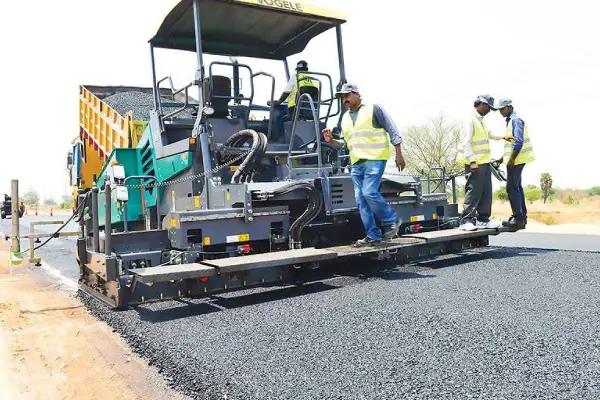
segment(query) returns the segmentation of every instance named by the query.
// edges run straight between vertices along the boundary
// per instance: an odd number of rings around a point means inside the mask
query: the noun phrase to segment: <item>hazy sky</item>
[[[364,100],[378,103],[388,110],[401,130],[408,125],[422,123],[441,113],[458,122],[469,113],[477,94],[487,92],[498,98],[508,96],[514,100],[516,110],[528,124],[537,160],[525,168],[524,183],[539,183],[540,172],[551,172],[556,186],[582,188],[599,185],[597,157],[600,140],[595,116],[600,90],[600,58],[597,41],[600,36],[598,4],[593,1],[483,1],[467,0],[451,2],[444,0],[402,1],[314,0],[310,3],[341,9],[350,21],[343,25],[347,78],[360,86]],[[0,6],[0,25],[3,80],[0,100],[2,140],[0,147],[0,193],[10,191],[10,178],[20,178],[21,194],[28,188],[35,188],[44,196],[58,197],[70,192],[65,166],[71,140],[78,134],[78,85],[134,85],[151,87],[151,80],[147,42],[175,1],[121,0],[83,1],[64,3],[35,0],[2,2]],[[310,44],[304,53],[290,60],[306,59],[314,70],[336,73],[337,60],[333,34],[327,33]],[[194,54],[160,50],[158,54],[159,76],[172,75],[178,86],[194,78]],[[277,96],[286,83],[280,63],[254,63],[255,69],[277,74]],[[503,131],[504,125],[498,112],[486,117],[493,131]]]

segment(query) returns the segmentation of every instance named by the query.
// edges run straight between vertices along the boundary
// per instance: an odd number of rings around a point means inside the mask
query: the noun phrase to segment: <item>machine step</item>
[[[457,240],[480,237],[482,236],[497,235],[502,232],[514,232],[514,229],[506,227],[501,227],[494,229],[479,229],[475,231],[466,231],[456,228],[457,229],[452,229],[403,235],[404,238],[411,238],[422,239],[430,243],[445,242],[453,240]]]
[[[133,274],[138,282],[146,283],[163,282],[172,280],[191,279],[209,276],[213,276],[217,274],[216,268],[199,263],[192,263],[188,264],[170,265],[133,269],[128,271]]]
[[[227,273],[253,269],[274,267],[283,265],[298,264],[330,260],[337,258],[337,253],[328,249],[305,248],[303,249],[288,250],[269,253],[251,255],[240,257],[234,257],[211,260],[204,260],[203,263],[209,266],[218,268],[221,273]]]

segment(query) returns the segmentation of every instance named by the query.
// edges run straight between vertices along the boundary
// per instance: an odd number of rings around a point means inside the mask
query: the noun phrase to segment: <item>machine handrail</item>
[[[254,96],[254,86],[252,77],[253,73],[252,68],[246,64],[226,62],[224,61],[212,61],[209,66],[209,82],[210,98],[220,99],[243,100],[249,101],[250,105],[252,104]],[[234,67],[240,67],[244,68],[248,70],[251,76],[250,83],[251,88],[250,97],[242,97],[228,96],[218,95],[214,96],[212,95],[214,87],[213,80],[211,79],[213,75],[212,70],[215,65],[229,66]],[[248,107],[248,111],[246,117],[248,121],[250,112],[250,107]]]
[[[331,114],[331,110],[333,103],[335,99],[333,88],[333,83],[332,79],[330,75],[326,73],[310,71],[307,71],[302,74],[312,75],[316,75],[325,76],[329,81],[329,88],[331,97],[325,100],[321,100],[322,88],[323,86],[321,82],[318,78],[313,78],[319,81],[319,99],[318,101],[320,105],[328,105],[327,113],[325,117],[321,118],[325,120],[323,122],[327,123],[329,118],[338,115],[340,111],[338,106],[338,109],[335,113]],[[297,79],[297,86],[299,89],[299,81],[312,78],[309,75],[308,77]],[[320,115],[320,109],[319,112]]]
[[[322,176],[322,161],[321,148],[319,126],[314,105],[312,98],[309,93],[305,93],[299,96],[298,103],[299,104],[303,97],[307,97],[311,110],[313,117],[313,121],[315,128],[317,150],[318,166],[318,170],[319,176]],[[291,164],[291,160],[294,158],[291,154],[295,136],[300,107],[296,107],[294,115],[293,123],[289,146],[288,151],[287,164],[288,170],[292,170]]]
[[[194,81],[185,86],[177,90],[175,88],[171,76],[166,76],[158,81],[156,84],[156,90],[158,94],[158,110],[159,114],[163,120],[171,117],[183,111],[188,107],[189,103],[189,98],[188,91],[189,87],[194,86]],[[174,100],[174,96],[185,90],[185,97],[184,106],[169,113],[163,116],[162,102],[160,96],[160,84],[165,81],[168,80],[171,91],[171,95]]]
[[[427,176],[427,185],[428,193],[431,193],[431,172],[434,171],[441,171],[440,178],[439,177],[440,183],[436,186],[435,191],[443,185],[445,189],[446,184],[445,183],[445,168],[441,167],[431,167],[428,169]]]
[[[269,104],[269,118],[268,131],[267,136],[270,141],[271,139],[271,135],[273,119],[273,106],[275,91],[275,85],[276,81],[274,75],[264,72],[260,71],[250,76],[252,80],[258,76],[263,76],[270,77],[272,81],[271,92],[271,96]],[[252,104],[250,104],[249,111],[251,108]]]

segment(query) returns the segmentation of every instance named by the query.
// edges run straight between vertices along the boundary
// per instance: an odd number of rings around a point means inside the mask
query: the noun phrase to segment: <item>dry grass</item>
[[[551,203],[544,204],[541,200],[527,205],[529,218],[547,225],[564,224],[583,224],[600,225],[600,196],[591,196],[579,199],[575,202],[567,201],[568,205],[556,199]],[[495,202],[493,206],[493,215],[497,218],[508,218],[511,214],[510,202],[506,202]]]

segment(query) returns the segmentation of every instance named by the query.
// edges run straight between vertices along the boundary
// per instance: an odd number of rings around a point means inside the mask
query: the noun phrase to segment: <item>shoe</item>
[[[378,240],[369,238],[370,237],[365,237],[365,238],[357,240],[354,244],[353,246],[356,247],[362,247],[377,246],[382,244],[382,240]]]
[[[509,219],[502,222],[502,226],[507,227],[513,228],[518,230],[521,229],[525,229],[526,225],[526,221],[515,218],[517,217],[511,216]]]
[[[477,229],[475,224],[473,224],[473,223],[469,221],[460,225],[459,229],[467,231],[474,231]]]
[[[398,221],[388,225],[383,226],[383,239],[386,240],[392,239],[398,235],[399,225]]]
[[[490,221],[477,221],[476,224],[476,229],[495,229],[499,227],[499,226],[496,222]]]

